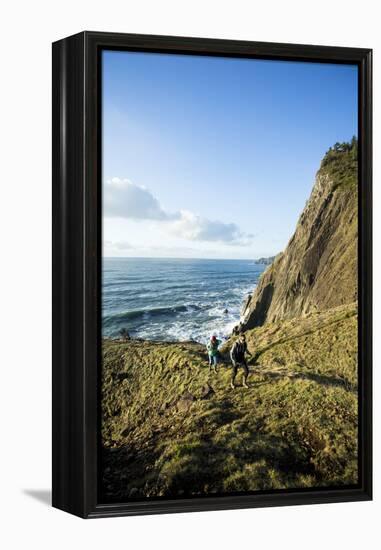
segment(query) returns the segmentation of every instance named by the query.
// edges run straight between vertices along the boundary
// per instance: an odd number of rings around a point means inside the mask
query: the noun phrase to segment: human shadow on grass
[[[333,320],[322,325],[300,333],[282,337],[264,346],[256,351],[252,356],[252,363],[254,364],[258,361],[259,357],[270,350],[274,349],[278,346],[289,343],[296,340],[310,336],[318,332],[323,328],[326,328],[333,325],[338,324],[345,319],[354,315],[355,315],[355,312],[351,312],[341,317]]]
[[[357,391],[357,384],[353,384],[345,378],[339,378],[311,372],[295,373],[296,372],[290,373],[285,370],[280,372],[267,370],[262,372],[259,370],[256,372],[266,379],[277,380],[288,377],[294,380],[300,379],[301,380],[310,380],[327,387],[340,387],[348,391]],[[255,373],[255,370],[251,370],[252,373]]]

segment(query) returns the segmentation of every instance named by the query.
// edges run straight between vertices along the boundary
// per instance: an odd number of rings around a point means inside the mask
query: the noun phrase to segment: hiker
[[[218,347],[221,343],[221,341],[217,339],[215,335],[213,335],[207,344],[207,349],[209,360],[209,372],[211,372],[212,365],[215,373],[217,373],[218,356],[219,352],[218,351]]]
[[[122,328],[119,332],[120,337],[124,340],[130,340],[131,338],[130,334],[129,333],[126,328]]]
[[[242,322],[238,323],[240,324],[234,326],[233,328],[232,335],[235,336],[236,336],[242,333],[244,329],[243,326]]]
[[[239,329],[238,325],[235,325],[233,328],[232,334],[233,336],[237,336],[239,333]]]
[[[235,390],[235,380],[238,370],[238,366],[242,366],[244,372],[243,379],[243,387],[248,388],[247,381],[249,371],[245,357],[245,354],[252,355],[247,349],[246,338],[244,334],[241,334],[232,347],[230,351],[230,355],[232,363],[232,369],[231,388]]]

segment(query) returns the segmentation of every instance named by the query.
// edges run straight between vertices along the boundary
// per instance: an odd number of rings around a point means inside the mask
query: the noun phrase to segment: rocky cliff
[[[299,219],[295,232],[283,253],[279,254],[263,274],[255,291],[247,300],[243,307],[242,321],[244,330],[282,319],[288,319],[354,302],[357,298],[357,224],[358,204],[357,183],[358,177],[357,140],[353,139],[351,143],[337,144],[327,152],[321,163],[311,195]]]

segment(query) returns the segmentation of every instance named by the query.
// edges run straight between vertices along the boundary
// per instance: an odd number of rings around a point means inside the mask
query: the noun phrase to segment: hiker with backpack
[[[232,347],[230,351],[230,355],[232,363],[232,367],[231,388],[235,390],[235,380],[238,370],[238,366],[242,366],[243,370],[243,387],[248,388],[250,387],[247,384],[247,379],[249,374],[249,370],[246,361],[245,354],[252,355],[247,349],[246,338],[244,334],[241,334],[235,342]]]
[[[213,335],[208,342],[206,346],[209,359],[209,373],[211,372],[212,366],[215,373],[217,373],[217,369],[218,359],[219,354],[218,347],[221,343],[221,341],[217,339],[218,338],[214,335]]]

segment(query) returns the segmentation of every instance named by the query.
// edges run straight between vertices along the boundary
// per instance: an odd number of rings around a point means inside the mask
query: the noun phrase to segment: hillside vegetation
[[[332,179],[333,183],[332,191],[333,191],[339,188],[350,188],[354,191],[358,181],[358,140],[354,137],[350,143],[337,143],[328,150],[321,163],[320,170],[320,174],[326,174]]]
[[[311,314],[300,320],[270,323],[265,326],[247,331],[248,346],[253,355],[250,361],[249,389],[229,387],[230,375],[227,354],[217,374],[210,374],[203,346],[196,343],[159,343],[140,341],[104,341],[102,424],[104,479],[104,497],[107,501],[157,496],[197,495],[303,487],[355,484],[357,480],[357,312],[356,303],[323,312]],[[227,351],[230,341],[222,351]]]

